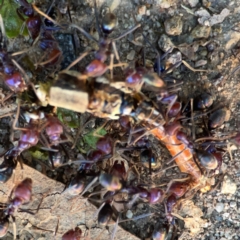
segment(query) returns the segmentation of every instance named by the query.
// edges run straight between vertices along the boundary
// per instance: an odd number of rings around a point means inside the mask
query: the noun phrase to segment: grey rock
[[[176,47],[175,46],[172,42],[170,38],[165,34],[162,34],[160,37],[159,41],[158,39],[158,44],[159,48],[165,52],[167,52],[171,47],[172,49]],[[170,52],[172,52],[171,50]]]
[[[217,203],[215,207],[216,211],[220,213],[221,212],[224,210],[224,204],[222,203]]]
[[[165,30],[168,35],[176,36],[181,34],[182,32],[183,24],[182,17],[180,16],[173,16],[173,17],[168,19],[164,22]]]
[[[237,186],[230,177],[226,175],[224,178],[221,189],[221,193],[224,194],[234,194],[236,191],[237,190]]]
[[[195,7],[199,2],[199,0],[188,0],[188,4],[189,3],[191,7]]]
[[[131,50],[127,56],[127,59],[131,61],[134,59],[135,55],[135,51],[133,50]]]
[[[126,213],[126,217],[130,219],[133,217],[133,214],[131,210],[128,210]]]
[[[210,34],[211,30],[211,27],[209,26],[204,26],[198,25],[192,30],[191,35],[194,39],[203,38],[208,38]]]
[[[230,207],[234,208],[238,205],[237,204],[235,201],[231,201],[230,203]]]

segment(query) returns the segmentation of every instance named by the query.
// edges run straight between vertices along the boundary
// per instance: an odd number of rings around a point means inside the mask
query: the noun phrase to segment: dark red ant
[[[27,88],[27,87],[21,73],[20,72],[13,63],[13,62],[8,52],[6,52],[2,47],[0,50],[0,56],[2,67],[1,71],[3,76],[4,82],[9,88],[9,89],[15,93],[20,93],[26,90]]]
[[[18,140],[18,145],[9,150],[4,156],[4,160],[0,167],[0,178],[2,182],[5,182],[11,177],[13,169],[16,167],[17,161],[18,156],[24,151],[32,147],[37,145],[40,139],[40,134],[44,129],[48,137],[51,145],[50,146],[46,141],[42,143],[47,145],[48,149],[51,151],[59,152],[57,146],[61,141],[60,137],[63,132],[63,128],[61,123],[56,117],[49,115],[45,118],[45,113],[44,115],[41,111],[37,111],[37,113],[33,112],[32,113],[26,112],[25,114],[25,118],[28,122],[28,125],[24,128],[19,128],[13,127],[14,130],[20,130],[21,132],[20,136]],[[17,112],[17,116],[19,116],[20,108],[19,104]],[[49,149],[52,144],[56,149]],[[43,141],[44,137],[42,133]]]
[[[0,223],[0,237],[1,237],[5,236],[8,230],[9,224],[9,218],[11,217],[13,220],[14,222],[14,214],[21,206],[22,205],[31,201],[32,193],[32,181],[30,178],[26,178],[15,187],[12,192],[13,197],[7,205],[5,209],[3,209],[1,218]]]
[[[80,240],[82,235],[82,232],[80,228],[76,227],[74,230],[72,229],[68,231],[62,236],[62,240]]]
[[[1,41],[0,52],[0,61],[1,59],[0,66],[0,73],[3,77],[3,80],[6,85],[13,93],[11,94],[10,94],[6,97],[0,102],[3,102],[9,98],[14,93],[20,93],[24,92],[27,88],[26,84],[21,74],[25,72],[24,71],[20,66],[10,55],[6,50],[7,49],[6,44],[6,37],[4,36],[5,32],[2,17],[0,17],[1,27],[0,37]],[[25,73],[25,77],[27,77],[26,75]]]
[[[42,24],[40,15],[39,14],[35,14],[32,5],[25,0],[18,0],[17,2],[21,5],[17,10],[17,11],[21,17],[21,14],[25,15],[27,17],[26,24],[29,34],[34,41],[39,35],[41,27]]]
[[[97,30],[101,39],[98,41],[83,29],[73,24],[69,25],[77,29],[82,33],[89,39],[94,41],[98,43],[99,49],[95,53],[95,58],[85,69],[85,71],[81,77],[85,79],[89,77],[98,77],[103,75],[108,69],[112,70],[113,67],[126,65],[122,63],[113,64],[113,57],[111,60],[111,66],[107,66],[105,63],[107,59],[112,53],[112,47],[116,57],[119,62],[119,58],[115,45],[115,41],[122,38],[131,32],[135,30],[140,26],[139,24],[120,36],[114,39],[110,39],[109,36],[115,28],[117,22],[117,18],[113,13],[109,12],[104,15],[101,22],[101,27],[99,25],[96,0],[94,0],[94,6],[96,18],[97,26]],[[67,69],[69,69],[85,56],[87,54],[83,54],[80,58],[73,62]]]
[[[0,171],[1,181],[4,182],[8,181],[11,176],[13,172],[13,169],[16,167],[17,163],[17,159],[20,154],[24,151],[37,144],[39,140],[39,134],[38,127],[34,121],[35,120],[31,120],[29,124],[26,128],[20,128],[21,132],[21,133],[20,137],[18,141],[18,145],[9,150],[8,152],[4,154],[4,160],[0,166]],[[18,110],[17,117],[19,114],[19,108],[18,106]],[[15,127],[14,125],[14,129],[18,129]]]

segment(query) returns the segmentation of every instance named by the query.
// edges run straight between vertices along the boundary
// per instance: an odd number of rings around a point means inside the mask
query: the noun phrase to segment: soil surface
[[[223,163],[217,170],[203,173],[207,176],[213,175],[211,190],[204,193],[197,192],[188,197],[183,197],[174,211],[174,219],[170,225],[166,218],[164,204],[150,204],[140,200],[135,203],[131,209],[122,213],[121,219],[129,220],[120,224],[123,228],[140,239],[152,239],[153,232],[164,228],[167,235],[166,239],[202,239],[209,240],[240,239],[240,195],[239,182],[240,176],[239,143],[230,137],[239,131],[240,125],[239,117],[240,109],[240,99],[238,93],[240,89],[239,75],[240,25],[240,1],[216,0],[205,1],[191,0],[149,0],[145,1],[137,0],[109,0],[105,1],[99,0],[96,5],[100,21],[106,12],[111,11],[118,17],[118,25],[110,36],[113,39],[140,23],[142,27],[115,42],[121,61],[131,64],[137,62],[140,66],[143,62],[143,52],[145,52],[145,62],[148,68],[153,68],[158,52],[163,56],[167,53],[161,62],[162,66],[162,78],[177,91],[180,101],[189,108],[188,102],[203,93],[209,93],[214,99],[213,107],[209,111],[219,108],[224,108],[230,115],[217,130],[210,130],[206,127],[209,116],[201,111],[190,111],[189,117],[195,118],[194,122],[188,119],[181,122],[190,134],[203,137],[209,136],[221,140],[213,144],[223,155]],[[132,176],[135,182],[138,177],[146,186],[157,187],[163,186],[165,190],[171,180],[186,178],[186,174],[180,172],[178,167],[173,163],[165,164],[172,158],[162,143],[149,135],[150,147],[157,156],[158,164],[150,176],[148,167],[143,167],[139,160],[136,164],[136,170]],[[98,49],[98,44],[86,38],[76,30],[69,28],[57,30],[54,35],[62,49],[64,60],[59,68],[41,68],[35,74],[44,81],[49,78],[53,79],[59,70],[65,68],[75,59],[84,52]],[[81,27],[97,39],[100,39],[96,27],[96,20],[93,1],[89,0],[66,1],[69,5],[70,19],[68,14],[61,14],[56,10],[52,15],[58,23],[69,25],[71,21],[76,25]],[[24,163],[31,166],[45,175],[66,185],[77,170],[75,165],[68,165],[54,171],[50,169],[49,165],[36,159],[27,152],[22,155]],[[11,131],[13,116],[0,119],[0,150],[2,154],[11,147],[16,141],[11,142],[9,138]],[[83,140],[73,151],[70,144],[64,144],[65,158],[71,160],[82,157],[90,149]],[[32,43],[30,37],[19,37],[9,41],[8,50],[14,52],[29,48]],[[100,126],[104,121],[93,118],[92,122],[88,122],[80,132],[80,140],[92,130]],[[1,109],[0,115],[16,112],[16,98],[10,98]],[[85,233],[92,228],[99,228],[95,223],[89,225],[75,217],[71,221],[72,227],[79,226]],[[17,226],[20,232],[19,239],[51,239],[43,234],[30,236]],[[90,54],[73,68],[81,72],[94,56]],[[30,59],[35,63],[42,53],[35,47],[34,50],[27,53]],[[49,1],[37,0],[36,4],[44,13],[49,5]],[[75,114],[82,124],[92,118],[90,114]],[[73,128],[66,126],[70,138],[75,138],[79,128]],[[27,69],[29,65],[23,60],[22,65],[26,66],[26,72],[31,78],[31,71]],[[111,132],[113,128],[109,122],[105,130]],[[57,225],[58,214],[64,214],[64,207],[62,213],[56,213],[54,220]],[[199,148],[198,142],[193,140],[195,149]],[[114,69],[120,77],[122,73],[120,69]],[[62,225],[58,236],[66,230]],[[126,235],[126,239],[137,239],[131,235]],[[7,95],[7,89],[3,86],[3,94]],[[152,94],[146,90],[146,94],[150,99]],[[135,152],[126,156],[134,158]],[[37,226],[44,229],[48,224]],[[11,239],[12,235],[8,236],[2,239]],[[100,202],[93,201],[98,207]],[[20,116],[19,125],[23,121]],[[40,208],[39,214],[45,210]],[[111,231],[107,225],[106,231]],[[115,239],[121,239],[118,234]],[[42,194],[47,194],[45,189]],[[136,151],[137,157],[140,151]],[[56,184],[52,180],[50,184]],[[59,197],[57,201],[62,202]]]

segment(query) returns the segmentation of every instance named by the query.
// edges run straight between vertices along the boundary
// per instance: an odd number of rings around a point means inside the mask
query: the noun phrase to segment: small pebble
[[[165,52],[166,52],[171,48],[173,49],[175,47],[173,43],[169,37],[167,35],[163,34],[162,34],[158,42],[158,44],[159,48]],[[169,53],[172,52],[171,50]]]
[[[135,51],[133,50],[131,50],[127,56],[127,59],[131,61],[134,59],[135,55]]]
[[[157,6],[159,3],[159,7],[162,8],[169,8],[174,4],[174,0],[157,0],[156,3]]]
[[[199,0],[188,0],[188,2],[191,7],[195,7],[199,2]]]
[[[224,204],[222,203],[217,203],[215,207],[215,210],[220,213],[221,212],[222,212],[224,208]]]
[[[36,171],[37,169],[40,173],[42,170],[42,166],[39,164],[36,165]]]
[[[200,60],[195,63],[195,67],[199,67],[203,66],[207,64],[207,61],[205,60]]]
[[[126,217],[129,219],[131,219],[133,216],[133,214],[131,210],[128,210],[126,213]]]
[[[226,175],[224,178],[221,189],[221,193],[224,194],[234,194],[236,191],[237,190],[237,186],[230,177]]]
[[[235,208],[237,204],[236,203],[235,201],[231,201],[230,203],[230,207]]]
[[[208,38],[210,36],[211,28],[210,26],[206,26],[198,25],[192,30],[191,35],[194,39],[201,38]]]
[[[183,24],[182,17],[180,16],[173,16],[173,17],[168,19],[164,22],[165,30],[168,35],[176,36],[181,34],[182,32]]]
[[[143,5],[139,7],[138,10],[138,14],[141,15],[145,15],[146,13],[146,7],[147,6]]]

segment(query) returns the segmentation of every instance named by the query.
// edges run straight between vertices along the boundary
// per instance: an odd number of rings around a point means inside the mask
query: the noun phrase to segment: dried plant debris
[[[176,213],[178,215],[174,215],[176,216],[183,220],[185,224],[185,228],[187,228],[192,236],[196,236],[201,232],[203,227],[205,226],[206,220],[202,218],[203,216],[203,214],[202,209],[196,206],[192,200],[184,200],[177,206],[179,207],[174,214]]]

